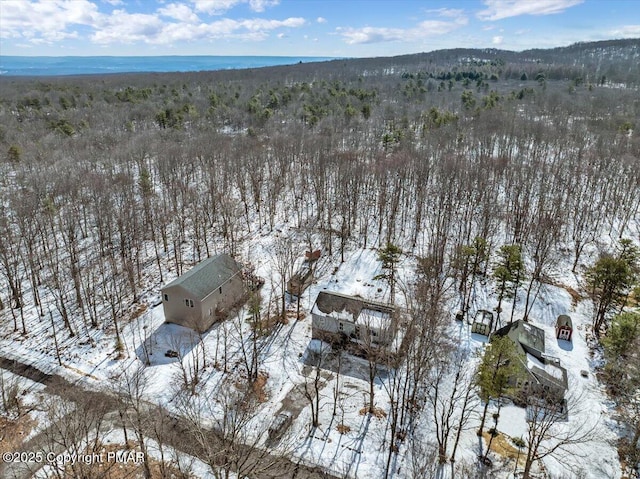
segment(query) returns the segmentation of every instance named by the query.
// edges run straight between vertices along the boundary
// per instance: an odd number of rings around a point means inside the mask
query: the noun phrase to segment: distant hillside
[[[576,80],[587,83],[600,84],[606,82],[640,86],[640,38],[594,42],[581,42],[569,46],[550,49],[533,49],[520,52],[488,48],[482,49],[458,48],[388,57],[358,58],[349,58],[289,65],[242,69],[193,72],[112,74],[99,76],[103,84],[116,84],[126,77],[128,82],[166,81],[171,78],[190,81],[199,81],[204,78],[216,81],[246,81],[252,79],[259,81],[269,80],[290,82],[320,79],[354,80],[360,77],[384,76],[408,74],[421,74],[423,78],[445,79],[446,75],[455,76],[456,72],[482,73],[487,79],[493,75],[496,79],[519,80],[524,72],[531,80],[542,72],[546,80]],[[67,82],[71,77],[38,77],[37,81]],[[22,77],[0,77],[1,84],[22,83]]]
[[[549,70],[548,79],[572,79],[577,76],[582,76],[584,80],[594,82],[601,81],[603,74],[608,81],[632,84],[640,83],[640,39],[626,39],[595,42],[581,42],[565,47],[550,49],[533,49],[520,52],[495,49],[470,49],[460,48],[397,56],[329,61],[327,65],[341,63],[352,70],[366,70],[372,73],[374,69],[381,73],[399,70],[410,72],[424,71],[433,72],[478,67],[486,64],[500,67],[500,71],[506,79],[518,77],[524,73],[535,74],[542,70]]]
[[[260,69],[260,76],[267,78],[272,76],[291,75],[296,78],[305,77],[326,78],[333,77],[341,79],[358,76],[383,76],[406,73],[421,73],[436,78],[442,74],[453,73],[473,70],[507,80],[519,80],[524,72],[532,79],[542,72],[547,80],[577,80],[596,84],[604,81],[632,85],[640,85],[640,38],[582,43],[551,49],[533,49],[520,52],[495,49],[470,49],[460,48],[388,57],[342,59]],[[237,79],[245,76],[242,70],[218,72],[223,77]]]

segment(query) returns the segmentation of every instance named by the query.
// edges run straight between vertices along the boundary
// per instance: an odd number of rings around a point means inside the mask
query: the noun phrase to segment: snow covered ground
[[[557,425],[558,434],[567,431],[592,431],[587,442],[566,447],[556,456],[561,457],[561,462],[554,457],[545,457],[544,464],[547,471],[557,477],[583,477],[593,479],[615,478],[621,475],[615,444],[617,438],[613,404],[607,397],[603,387],[599,383],[595,375],[595,363],[591,358],[591,353],[587,345],[587,332],[591,323],[592,310],[590,301],[585,300],[573,305],[571,296],[565,289],[550,285],[543,285],[542,290],[530,314],[530,322],[545,330],[545,345],[547,355],[558,358],[562,366],[567,370],[568,382],[568,420]],[[513,438],[527,437],[527,426],[524,409],[516,406],[506,406],[501,409],[498,430]],[[558,340],[555,335],[555,321],[559,314],[568,314],[572,318],[574,329],[572,341]],[[472,348],[479,346],[473,335],[466,335]],[[588,371],[588,377],[583,377],[580,371]],[[517,313],[515,319],[520,319]]]
[[[0,403],[0,412],[11,419],[15,419],[19,414],[28,416],[30,425],[28,434],[22,436],[22,442],[27,441],[48,426],[48,418],[46,414],[40,406],[46,394],[44,391],[45,387],[39,383],[0,368],[0,382],[4,385],[5,391],[10,391],[13,387],[17,388],[20,407],[20,412],[12,407],[9,411],[5,411]]]
[[[344,264],[338,256],[321,258],[318,264],[318,278],[301,296],[301,307],[306,316],[297,322],[292,316],[287,324],[276,324],[272,335],[264,339],[260,371],[267,376],[265,400],[247,426],[246,440],[263,445],[268,441],[265,432],[278,412],[285,407],[295,409],[297,415],[289,431],[276,447],[308,464],[318,464],[337,474],[357,478],[381,477],[387,456],[388,417],[360,413],[369,398],[365,362],[353,357],[338,379],[330,370],[323,375],[320,393],[320,426],[310,433],[311,413],[309,401],[298,394],[311,372],[304,360],[311,344],[311,309],[318,293],[327,290],[383,301],[388,300],[388,286],[385,281],[372,279],[381,271],[376,249],[351,247],[346,251]],[[95,388],[115,388],[124,371],[143,366],[147,381],[146,398],[179,413],[176,397],[185,371],[199,370],[199,389],[203,397],[215,396],[230,383],[229,378],[243,378],[242,349],[250,335],[251,325],[245,320],[249,314],[244,307],[235,317],[215,325],[201,336],[183,327],[165,324],[161,305],[150,307],[122,328],[124,347],[121,355],[116,351],[113,331],[96,330],[91,333],[93,343],[79,343],[71,338],[59,337],[62,366],[58,365],[49,318],[27,313],[30,335],[23,336],[10,330],[8,325],[0,332],[2,357],[13,358]],[[532,323],[544,329],[548,354],[559,359],[568,372],[570,403],[567,422],[561,427],[576,428],[588,423],[594,428],[593,440],[573,447],[562,456],[562,463],[548,456],[543,463],[546,470],[557,477],[576,477],[581,474],[590,479],[618,478],[621,474],[615,447],[616,429],[612,406],[594,373],[595,364],[587,344],[587,333],[592,311],[590,301],[584,300],[575,303],[567,290],[559,286],[543,285],[534,303],[530,316]],[[244,246],[241,256],[263,258],[256,264],[256,273],[267,280],[261,292],[264,307],[268,309],[278,293],[273,280],[273,236],[256,233]],[[525,410],[514,406],[504,406],[497,430],[513,438],[526,437]],[[461,348],[473,353],[482,349],[488,338],[470,332],[470,326],[452,320],[449,332]],[[473,462],[478,454],[478,438],[475,432],[481,410],[479,404],[473,420],[462,434],[460,455]],[[555,340],[554,325],[558,314],[570,314],[575,330],[572,342]],[[479,285],[474,297],[473,308],[492,310],[496,305],[489,286]],[[409,445],[407,441],[401,445],[394,467],[399,478],[408,477]],[[406,255],[398,273],[399,284],[411,284],[416,261]],[[389,409],[389,395],[379,378],[375,384],[376,406],[386,413]],[[557,283],[578,289],[577,279],[572,274],[559,276]],[[521,290],[514,319],[522,318],[524,298]],[[424,413],[422,434],[427,434],[434,427]],[[469,368],[475,367],[477,355],[469,354]],[[506,300],[502,309],[509,313],[512,305]],[[177,352],[177,358],[164,355],[169,350]],[[291,301],[288,309],[295,311],[295,302]],[[581,370],[589,371],[588,377],[581,377]],[[338,404],[335,417],[333,413],[334,401]],[[400,293],[397,302],[404,303]],[[451,312],[458,308],[452,303]]]

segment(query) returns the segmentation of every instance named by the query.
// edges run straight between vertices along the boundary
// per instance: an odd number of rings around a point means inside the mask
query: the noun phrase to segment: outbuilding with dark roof
[[[341,294],[333,291],[321,291],[318,295],[312,310],[312,337],[330,342],[340,342],[341,338],[347,338],[352,341],[369,345],[388,346],[393,342],[396,332],[395,309],[392,305]]]

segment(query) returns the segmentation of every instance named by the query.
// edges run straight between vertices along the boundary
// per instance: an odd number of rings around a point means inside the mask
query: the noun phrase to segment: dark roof
[[[201,300],[205,298],[214,291],[220,287],[241,270],[235,260],[225,253],[209,258],[201,262],[179,277],[170,283],[164,286],[163,290],[170,287],[176,286],[180,286]]]
[[[568,327],[572,329],[572,322],[571,318],[567,315],[561,315],[557,317],[556,326],[561,326]]]
[[[383,313],[392,314],[395,310],[393,305],[365,299],[360,297],[354,297],[331,291],[321,291],[318,295],[312,311],[316,310],[327,315],[331,315],[338,313],[346,312],[351,316],[350,321],[355,322],[364,309],[382,312]]]
[[[549,372],[533,365],[530,369],[531,374],[534,376],[538,383],[542,384],[544,386],[550,386],[556,388],[556,390],[561,392],[563,397],[568,387],[567,373],[566,369],[559,365],[554,365],[558,372],[559,377],[549,373]]]
[[[508,336],[525,352],[529,353],[542,360],[545,349],[545,333],[542,329],[522,320],[518,320],[499,329],[493,334],[500,336]]]
[[[347,311],[352,316],[354,321],[358,316],[363,307],[363,303],[362,299],[349,296],[338,293],[325,291],[321,291],[318,295],[314,306],[321,312],[328,315],[338,312]]]

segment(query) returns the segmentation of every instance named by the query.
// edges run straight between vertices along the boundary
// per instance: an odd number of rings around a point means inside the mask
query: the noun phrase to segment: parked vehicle
[[[275,418],[268,430],[269,439],[274,440],[279,439],[292,423],[292,413],[288,411],[281,411]]]

